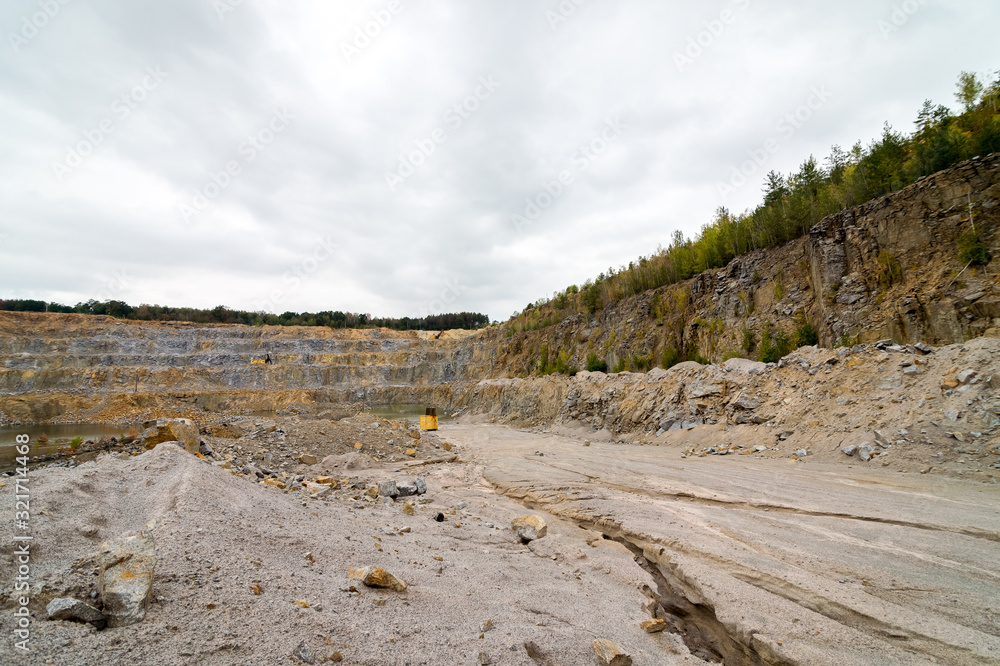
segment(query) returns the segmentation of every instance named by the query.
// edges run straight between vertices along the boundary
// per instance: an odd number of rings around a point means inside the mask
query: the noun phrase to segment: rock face
[[[49,620],[62,620],[73,621],[91,624],[100,629],[106,625],[107,619],[104,614],[95,608],[83,602],[73,598],[55,598],[46,607],[46,612]]]
[[[356,580],[360,580],[363,584],[369,587],[390,589],[399,592],[404,592],[408,588],[407,584],[382,568],[374,567],[360,567],[362,568],[350,567],[348,574],[349,578]]]
[[[154,539],[148,530],[140,534],[102,543],[99,555],[99,588],[109,628],[124,627],[140,622],[145,618],[152,592],[152,584],[156,560]]]
[[[544,520],[540,516],[534,515],[515,518],[512,522],[511,527],[518,539],[525,543],[544,537],[547,532],[547,526]]]
[[[633,371],[650,362],[659,365],[666,349],[694,351],[715,364],[735,354],[757,358],[765,327],[792,337],[804,316],[815,329],[820,346],[891,339],[898,343],[948,345],[981,335],[1000,337],[1000,286],[989,277],[996,272],[970,268],[955,280],[966,264],[959,259],[958,235],[970,230],[970,205],[978,233],[994,254],[1000,254],[1000,154],[994,154],[932,175],[898,192],[824,218],[804,237],[780,246],[741,255],[722,268],[708,270],[688,280],[614,301],[602,296],[603,307],[591,313],[581,304],[558,311],[548,304],[520,320],[481,333],[497,349],[489,374],[494,377],[536,374],[542,349],[547,346],[549,359],[564,351],[571,366],[582,370],[593,352],[612,369],[621,364]],[[889,286],[879,280],[880,262],[899,263],[902,277]],[[917,376],[921,367],[908,372]]]
[[[629,655],[621,651],[619,647],[607,639],[598,639],[593,642],[593,648],[597,659],[600,664],[607,666],[632,666],[632,660]]]
[[[146,448],[151,449],[164,442],[181,442],[188,453],[194,454],[200,452],[200,439],[198,429],[190,419],[159,419],[145,422],[143,436]]]

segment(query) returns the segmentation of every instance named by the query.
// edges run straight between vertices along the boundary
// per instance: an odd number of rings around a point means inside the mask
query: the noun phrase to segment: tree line
[[[527,311],[550,302],[557,309],[580,305],[591,313],[611,303],[651,289],[684,281],[706,270],[726,266],[734,257],[756,250],[776,246],[804,235],[822,218],[908,186],[923,177],[951,167],[967,159],[1000,151],[1000,71],[996,80],[986,84],[974,74],[963,72],[958,79],[956,97],[962,109],[955,114],[948,107],[926,100],[916,117],[914,131],[908,135],[885,125],[880,137],[864,145],[859,140],[848,151],[835,144],[821,165],[812,155],[793,173],[785,175],[772,171],[765,176],[762,202],[752,210],[736,214],[722,206],[694,239],[685,238],[681,231],[675,231],[668,246],[617,269],[611,268],[594,279],[528,306]],[[991,260],[979,238],[965,238],[961,242],[973,249],[965,253],[981,264]]]
[[[0,311],[72,313],[91,315],[106,315],[121,319],[145,321],[179,321],[209,324],[240,324],[252,326],[322,326],[338,329],[363,329],[383,327],[394,330],[443,330],[460,329],[475,330],[489,325],[490,321],[487,315],[469,312],[449,313],[418,318],[405,317],[401,318],[374,317],[369,314],[334,311],[311,313],[286,312],[280,315],[231,309],[225,306],[218,306],[211,309],[181,308],[144,304],[134,307],[122,301],[112,300],[101,302],[92,300],[72,306],[29,299],[0,299]]]

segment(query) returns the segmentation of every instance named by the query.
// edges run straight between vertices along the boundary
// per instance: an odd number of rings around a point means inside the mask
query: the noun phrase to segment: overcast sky
[[[908,132],[925,97],[953,107],[958,72],[1000,69],[1000,3],[990,0],[705,1],[647,0],[360,1],[356,0],[5,0],[0,7],[0,124],[0,297],[36,298],[72,304],[93,298],[143,303],[283,311],[349,310],[396,317],[472,309],[502,320],[528,303],[666,245],[675,229],[693,236],[721,204],[737,212],[759,203],[762,178],[770,168],[789,173],[811,154],[822,160],[833,145],[873,139],[886,121]],[[752,173],[744,185],[732,172],[742,165]]]

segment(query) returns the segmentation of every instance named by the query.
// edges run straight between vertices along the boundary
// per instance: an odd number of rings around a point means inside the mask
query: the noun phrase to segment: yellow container
[[[422,415],[420,418],[420,429],[427,431],[434,431],[438,430],[438,416],[432,416]]]

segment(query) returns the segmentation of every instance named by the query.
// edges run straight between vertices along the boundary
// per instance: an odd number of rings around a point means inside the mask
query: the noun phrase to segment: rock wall
[[[993,266],[968,268],[959,261],[958,235],[974,228],[996,256],[1000,256],[1000,153],[932,175],[903,190],[823,219],[806,237],[775,247],[739,256],[724,268],[706,271],[685,282],[652,290],[610,305],[592,315],[583,310],[568,313],[558,325],[526,332],[494,327],[482,336],[498,349],[490,369],[491,376],[526,376],[536,372],[542,348],[547,345],[551,359],[560,350],[568,353],[575,368],[585,369],[587,356],[593,352],[612,369],[624,360],[631,370],[643,363],[661,364],[664,350],[674,347],[716,362],[735,356],[758,358],[765,329],[792,337],[805,320],[816,329],[819,343],[826,347],[891,338],[900,343],[952,344],[979,336],[1000,337],[1000,284]],[[879,278],[885,263],[898,266],[901,275],[892,285]]]

